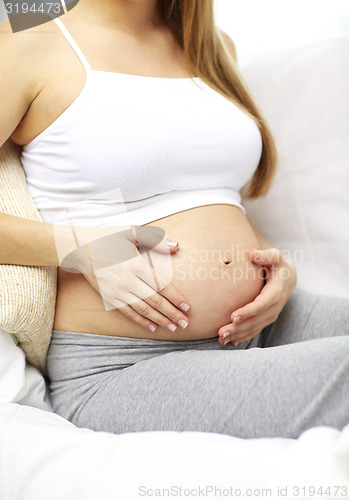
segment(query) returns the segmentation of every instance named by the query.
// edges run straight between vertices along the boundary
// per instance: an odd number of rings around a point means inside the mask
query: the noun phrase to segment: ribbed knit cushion
[[[45,373],[46,356],[52,332],[56,299],[57,281],[57,267],[44,267],[13,265],[0,265],[0,328],[5,330],[15,335],[26,355],[29,362]],[[43,222],[41,217],[29,193],[23,168],[20,161],[20,148],[9,140],[0,148],[0,211],[12,215],[27,219]]]

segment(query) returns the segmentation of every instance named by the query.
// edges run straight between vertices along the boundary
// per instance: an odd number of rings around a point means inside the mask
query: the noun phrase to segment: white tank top
[[[59,224],[73,224],[95,227],[115,225],[141,225],[195,207],[214,204],[227,204],[240,207],[244,212],[239,191],[252,176],[259,163],[262,151],[262,139],[256,123],[233,103],[198,78],[160,78],[92,70],[83,54],[61,21],[53,19],[77,55],[86,71],[86,83],[78,97],[52,124],[22,149],[22,160],[30,193],[45,222]]]

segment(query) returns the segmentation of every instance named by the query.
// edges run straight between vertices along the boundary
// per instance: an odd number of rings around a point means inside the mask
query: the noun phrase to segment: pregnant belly
[[[82,275],[67,273],[59,269],[57,298],[54,328],[61,330],[140,338],[177,340],[200,339],[214,337],[221,326],[231,322],[230,315],[236,309],[253,300],[261,291],[263,284],[262,268],[250,262],[249,252],[253,247],[258,248],[258,239],[240,208],[228,205],[209,205],[184,211],[156,221],[146,225],[160,227],[165,230],[166,236],[179,242],[179,249],[171,256],[173,275],[172,284],[180,290],[190,303],[190,309],[186,314],[189,319],[189,326],[183,331],[179,326],[174,333],[159,326],[154,333],[129,319],[116,309],[106,311],[102,299]],[[158,254],[160,259],[169,257]]]

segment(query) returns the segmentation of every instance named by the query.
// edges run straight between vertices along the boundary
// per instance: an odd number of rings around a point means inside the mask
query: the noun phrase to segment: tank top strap
[[[74,51],[81,62],[87,73],[91,72],[92,71],[90,66],[86,58],[75,41],[66,28],[60,19],[56,18],[52,19],[56,24]]]

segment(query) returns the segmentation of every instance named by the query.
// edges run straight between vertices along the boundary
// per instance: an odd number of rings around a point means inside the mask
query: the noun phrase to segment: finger
[[[149,266],[144,266],[142,270],[139,270],[138,276],[146,283],[154,289],[159,294],[164,297],[172,304],[177,308],[181,309],[182,311],[187,312],[190,307],[188,301],[185,297],[175,286],[170,283],[171,276],[165,276]]]
[[[167,253],[176,251],[178,247],[178,242],[167,238],[163,229],[156,226],[132,226],[132,241],[138,246],[144,246],[148,248],[152,248],[157,251],[161,253]]]
[[[160,325],[165,327],[169,329],[170,331],[174,331],[172,323],[184,329],[188,326],[189,320],[187,316],[186,316],[166,298],[161,295],[157,293],[143,299],[152,309],[153,313],[150,317],[154,321]],[[169,325],[169,319],[171,322]]]
[[[229,343],[234,347],[238,346],[238,345],[253,339],[254,338],[259,334],[261,330],[257,330],[256,332],[252,333],[251,333],[247,336],[240,340],[233,340]]]
[[[219,329],[218,333],[219,337],[225,338],[238,328],[234,325],[236,325],[236,323],[242,321],[238,318],[234,318],[233,322],[223,326]]]
[[[259,316],[252,318],[246,320],[242,322],[238,322],[222,327],[222,330],[219,335],[220,339],[220,343],[224,345],[229,342],[234,342],[241,343],[245,341],[255,337],[261,330],[272,323],[277,319],[277,315],[274,308],[271,308],[263,314]]]
[[[158,293],[154,292],[154,290],[145,283],[140,280],[137,284],[137,288],[130,293],[124,294],[122,298],[125,302],[129,303],[139,314],[151,320],[157,324],[173,332],[177,329],[177,325],[184,329],[188,326],[189,320],[182,312],[164,297]]]
[[[232,341],[236,341],[241,342],[247,337],[251,338],[251,335],[255,336],[256,333],[252,332],[260,332],[261,330],[275,321],[277,317],[274,310],[268,310],[265,314],[252,319],[247,320],[240,325],[240,329],[234,329],[229,336]]]
[[[140,255],[129,264],[133,275],[138,278],[138,282],[143,281],[152,288],[152,293],[158,292],[170,282],[173,276],[173,271],[170,257],[153,253],[152,250],[149,250],[141,255]],[[154,262],[153,255],[159,255],[160,261],[159,263],[159,258],[156,263],[157,265],[155,269]],[[166,276],[159,272],[159,267],[167,271]],[[150,295],[149,292],[146,296]]]
[[[188,311],[190,307],[188,301],[184,296],[175,286],[170,283],[163,288],[162,288],[160,292],[162,296],[163,296],[170,302],[177,307],[186,312]]]
[[[137,319],[141,316],[150,320],[151,324],[156,327],[158,325],[168,328],[171,332],[175,331],[178,324],[182,329],[186,328],[189,322],[188,318],[178,309],[165,298],[160,295],[149,285],[131,273],[127,283],[127,288],[123,287],[118,291],[119,297],[113,297],[113,290],[101,290],[101,295],[104,302],[105,310],[109,310],[121,307],[127,305],[138,313]],[[133,319],[129,308],[123,307],[124,314]],[[143,320],[140,324],[149,326],[149,320],[146,324]],[[155,310],[151,304],[159,308],[161,311]],[[150,303],[145,302],[147,299]],[[155,329],[149,328],[153,331]]]
[[[275,265],[279,264],[283,259],[281,252],[276,248],[270,248],[265,250],[257,249],[253,249],[250,253],[251,261],[258,265],[264,265],[268,266]]]
[[[234,321],[234,318],[240,318],[240,320],[244,320],[258,314],[261,314],[270,307],[278,302],[279,294],[279,287],[277,286],[276,288],[269,283],[265,285],[262,289],[260,293],[252,302],[233,312],[231,316],[232,321]]]
[[[229,343],[234,347],[236,347],[238,345],[248,341],[256,337],[261,331],[262,330],[258,330],[254,332],[250,332],[249,335],[239,339],[225,339],[223,345],[225,345],[228,343]]]
[[[252,339],[257,336],[260,332],[260,330],[257,331],[248,333],[250,334],[246,336],[243,339],[239,340],[231,339],[231,337],[229,336],[224,339],[221,338],[220,337],[218,341],[220,345],[225,345],[229,343],[234,347],[242,343]]]
[[[173,323],[167,318],[163,316],[156,311],[148,304],[144,300],[140,300],[139,298],[135,296],[131,297],[132,294],[128,294],[127,298],[127,302],[129,303],[131,308],[135,311],[141,316],[150,320],[154,323],[166,328],[172,332],[176,331],[177,325]]]
[[[155,322],[151,321],[140,314],[134,309],[129,305],[124,303],[124,302],[119,300],[117,301],[119,305],[117,309],[122,313],[129,319],[153,332],[155,331],[158,325]]]
[[[154,250],[161,253],[176,252],[178,248],[179,245],[178,241],[176,241],[169,239],[166,238],[157,245],[153,247],[153,251]]]
[[[258,335],[263,328],[262,324],[258,327],[256,327],[252,329],[249,329],[243,333],[243,334],[238,337],[234,337],[234,333],[226,332],[223,336],[219,337],[218,341],[221,345],[225,345],[229,343],[231,343],[234,347],[239,344],[251,339]]]
[[[224,338],[228,335],[235,337],[251,330],[259,327],[259,325],[266,326],[276,319],[277,315],[277,309],[274,304],[268,308],[264,313],[248,318],[244,320],[236,320],[231,323],[220,328],[217,334],[223,338]]]

